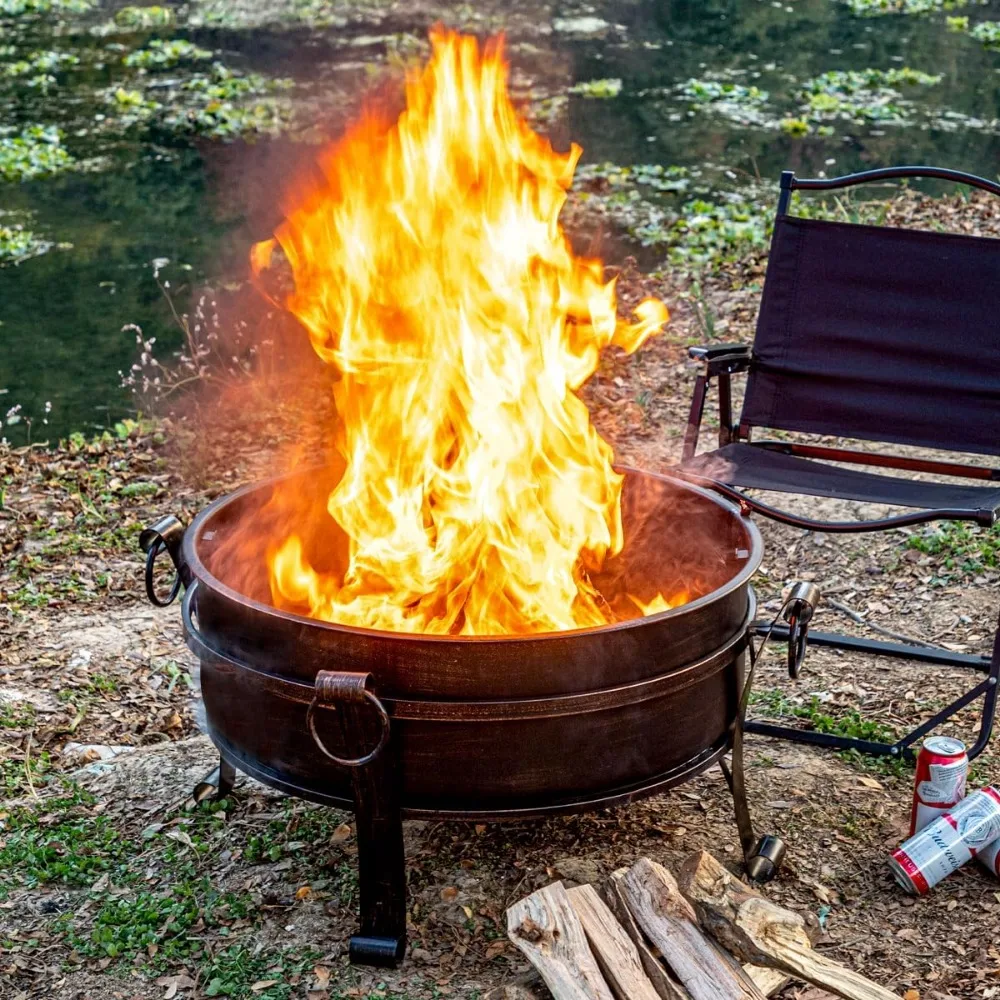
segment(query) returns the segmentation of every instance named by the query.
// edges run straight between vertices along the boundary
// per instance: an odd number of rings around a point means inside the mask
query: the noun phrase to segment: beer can
[[[908,892],[915,895],[923,895],[946,877],[966,863],[1000,837],[1000,791],[993,787],[987,787],[969,795],[949,812],[933,821],[893,852],[889,864],[896,881]]]
[[[912,836],[932,821],[948,812],[965,797],[969,763],[965,744],[960,740],[945,736],[933,736],[925,739],[917,760],[909,836]]]
[[[986,869],[992,873],[995,877],[1000,878],[1000,839],[998,839],[977,854],[977,860],[984,865]]]

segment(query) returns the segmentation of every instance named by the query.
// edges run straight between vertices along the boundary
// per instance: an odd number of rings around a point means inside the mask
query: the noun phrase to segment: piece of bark
[[[703,851],[686,860],[680,874],[680,884],[685,897],[696,909],[704,928],[724,947],[742,961],[773,968],[830,991],[848,1000],[898,1000],[898,996],[859,974],[814,951],[802,917],[769,901],[733,876],[711,855]]]
[[[622,867],[613,872],[606,884],[605,895],[610,908],[635,945],[646,973],[661,1000],[690,1000],[690,995],[676,980],[672,978],[649,945],[628,907],[621,882],[629,870]]]
[[[665,868],[644,857],[631,868],[621,883],[628,906],[637,923],[649,939],[659,950],[666,964],[694,1000],[764,1000],[763,995],[737,965],[729,963],[718,952],[714,944],[701,933],[694,910],[681,894],[673,877]]]
[[[556,1000],[614,1000],[588,944],[582,925],[569,901],[565,888],[557,882],[534,893],[507,909],[508,936],[538,971]]]
[[[592,951],[608,985],[618,1000],[661,1000],[643,968],[639,953],[634,944],[592,885],[588,884],[569,889],[567,893],[571,905],[579,918]]]

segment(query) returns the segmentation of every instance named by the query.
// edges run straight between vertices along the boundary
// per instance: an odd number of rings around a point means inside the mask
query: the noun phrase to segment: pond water
[[[282,181],[314,154],[317,136],[335,133],[363,87],[421,49],[423,34],[436,17],[481,32],[507,25],[516,87],[558,144],[579,141],[592,177],[604,163],[685,168],[649,176],[663,227],[696,197],[721,203],[737,194],[753,204],[768,204],[780,170],[832,175],[874,166],[924,162],[996,177],[1000,156],[1000,30],[997,0],[945,11],[931,0],[887,0],[930,12],[860,16],[861,0],[650,0],[569,6],[532,3],[463,6],[457,13],[389,0],[287,0],[254,8],[208,0],[145,14],[108,6],[82,10],[87,0],[0,0],[0,287],[0,416],[18,404],[35,440],[106,427],[135,408],[118,375],[136,360],[135,334],[122,327],[139,323],[164,356],[181,341],[168,304],[153,278],[153,259],[170,259],[161,272],[178,309],[187,310],[196,288],[245,280],[247,248],[274,226]],[[669,236],[649,239],[648,265],[668,260]],[[26,421],[16,419],[0,432],[18,443],[27,435]],[[56,126],[63,133],[24,133],[33,126]],[[190,47],[149,44],[181,39]]]

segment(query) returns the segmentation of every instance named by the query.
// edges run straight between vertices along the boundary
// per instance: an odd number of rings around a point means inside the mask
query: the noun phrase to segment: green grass
[[[793,703],[781,689],[768,689],[752,692],[751,703],[757,708],[758,713],[773,719],[801,720],[807,723],[806,729],[820,733],[874,742],[893,744],[898,737],[894,729],[879,721],[866,718],[856,709],[839,710],[836,714],[829,713],[816,696],[803,704]],[[850,750],[837,754],[844,760],[856,766],[890,775],[906,774],[911,766],[903,760],[889,757],[872,757]]]
[[[907,539],[906,547],[917,550],[933,557],[945,570],[969,575],[1000,567],[1000,527],[986,529],[961,522],[948,522],[930,527],[920,534],[912,535]]]
[[[31,887],[45,883],[60,883],[68,885],[89,885],[105,873],[118,881],[127,881],[131,878],[129,866],[138,854],[137,845],[123,837],[113,823],[103,816],[89,814],[86,806],[71,799],[66,809],[60,809],[57,803],[46,802],[46,817],[53,817],[53,822],[44,822],[35,812],[23,809],[14,810],[5,821],[6,829],[0,853],[0,896],[17,886]]]
[[[154,946],[155,968],[161,968],[173,961],[183,959],[202,950],[202,929],[218,932],[235,920],[243,920],[255,911],[250,895],[216,891],[207,877],[196,879],[182,879],[161,892],[143,890],[131,895],[106,898],[94,916],[90,933],[82,935],[71,929],[67,935],[68,941],[81,955],[134,961],[139,955],[150,955],[150,946]]]
[[[204,995],[210,997],[220,996],[238,998],[252,996],[269,1000],[286,1000],[293,995],[293,987],[284,981],[287,976],[306,974],[322,956],[320,952],[307,948],[284,952],[263,952],[259,954],[245,944],[237,944],[218,952],[202,965],[201,978],[205,985]],[[259,982],[274,982],[269,986],[252,991],[252,987]]]
[[[29,702],[5,702],[0,702],[0,729],[13,729],[17,730],[31,728],[35,720],[35,706]]]

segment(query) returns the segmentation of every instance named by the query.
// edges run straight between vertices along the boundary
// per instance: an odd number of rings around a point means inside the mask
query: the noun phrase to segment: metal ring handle
[[[165,600],[161,600],[155,590],[153,575],[155,561],[160,553],[165,550],[169,551],[168,547],[161,537],[157,537],[147,552],[145,563],[145,585],[147,596],[151,603],[159,607],[166,607],[173,603],[180,591],[182,582],[178,568],[169,594]]]
[[[807,650],[808,632],[808,625],[800,623],[797,616],[793,615],[788,618],[789,630],[787,659],[789,676],[793,679],[798,679]]]
[[[315,727],[315,712],[317,708],[336,708],[335,704],[320,704],[318,692],[313,698],[307,710],[306,723],[315,743],[322,753],[331,760],[341,766],[349,768],[358,768],[371,763],[381,752],[387,743],[390,735],[390,718],[383,704],[372,691],[366,689],[361,692],[361,696],[375,708],[381,725],[381,732],[377,745],[368,753],[358,758],[343,758],[331,752],[322,741]]]

